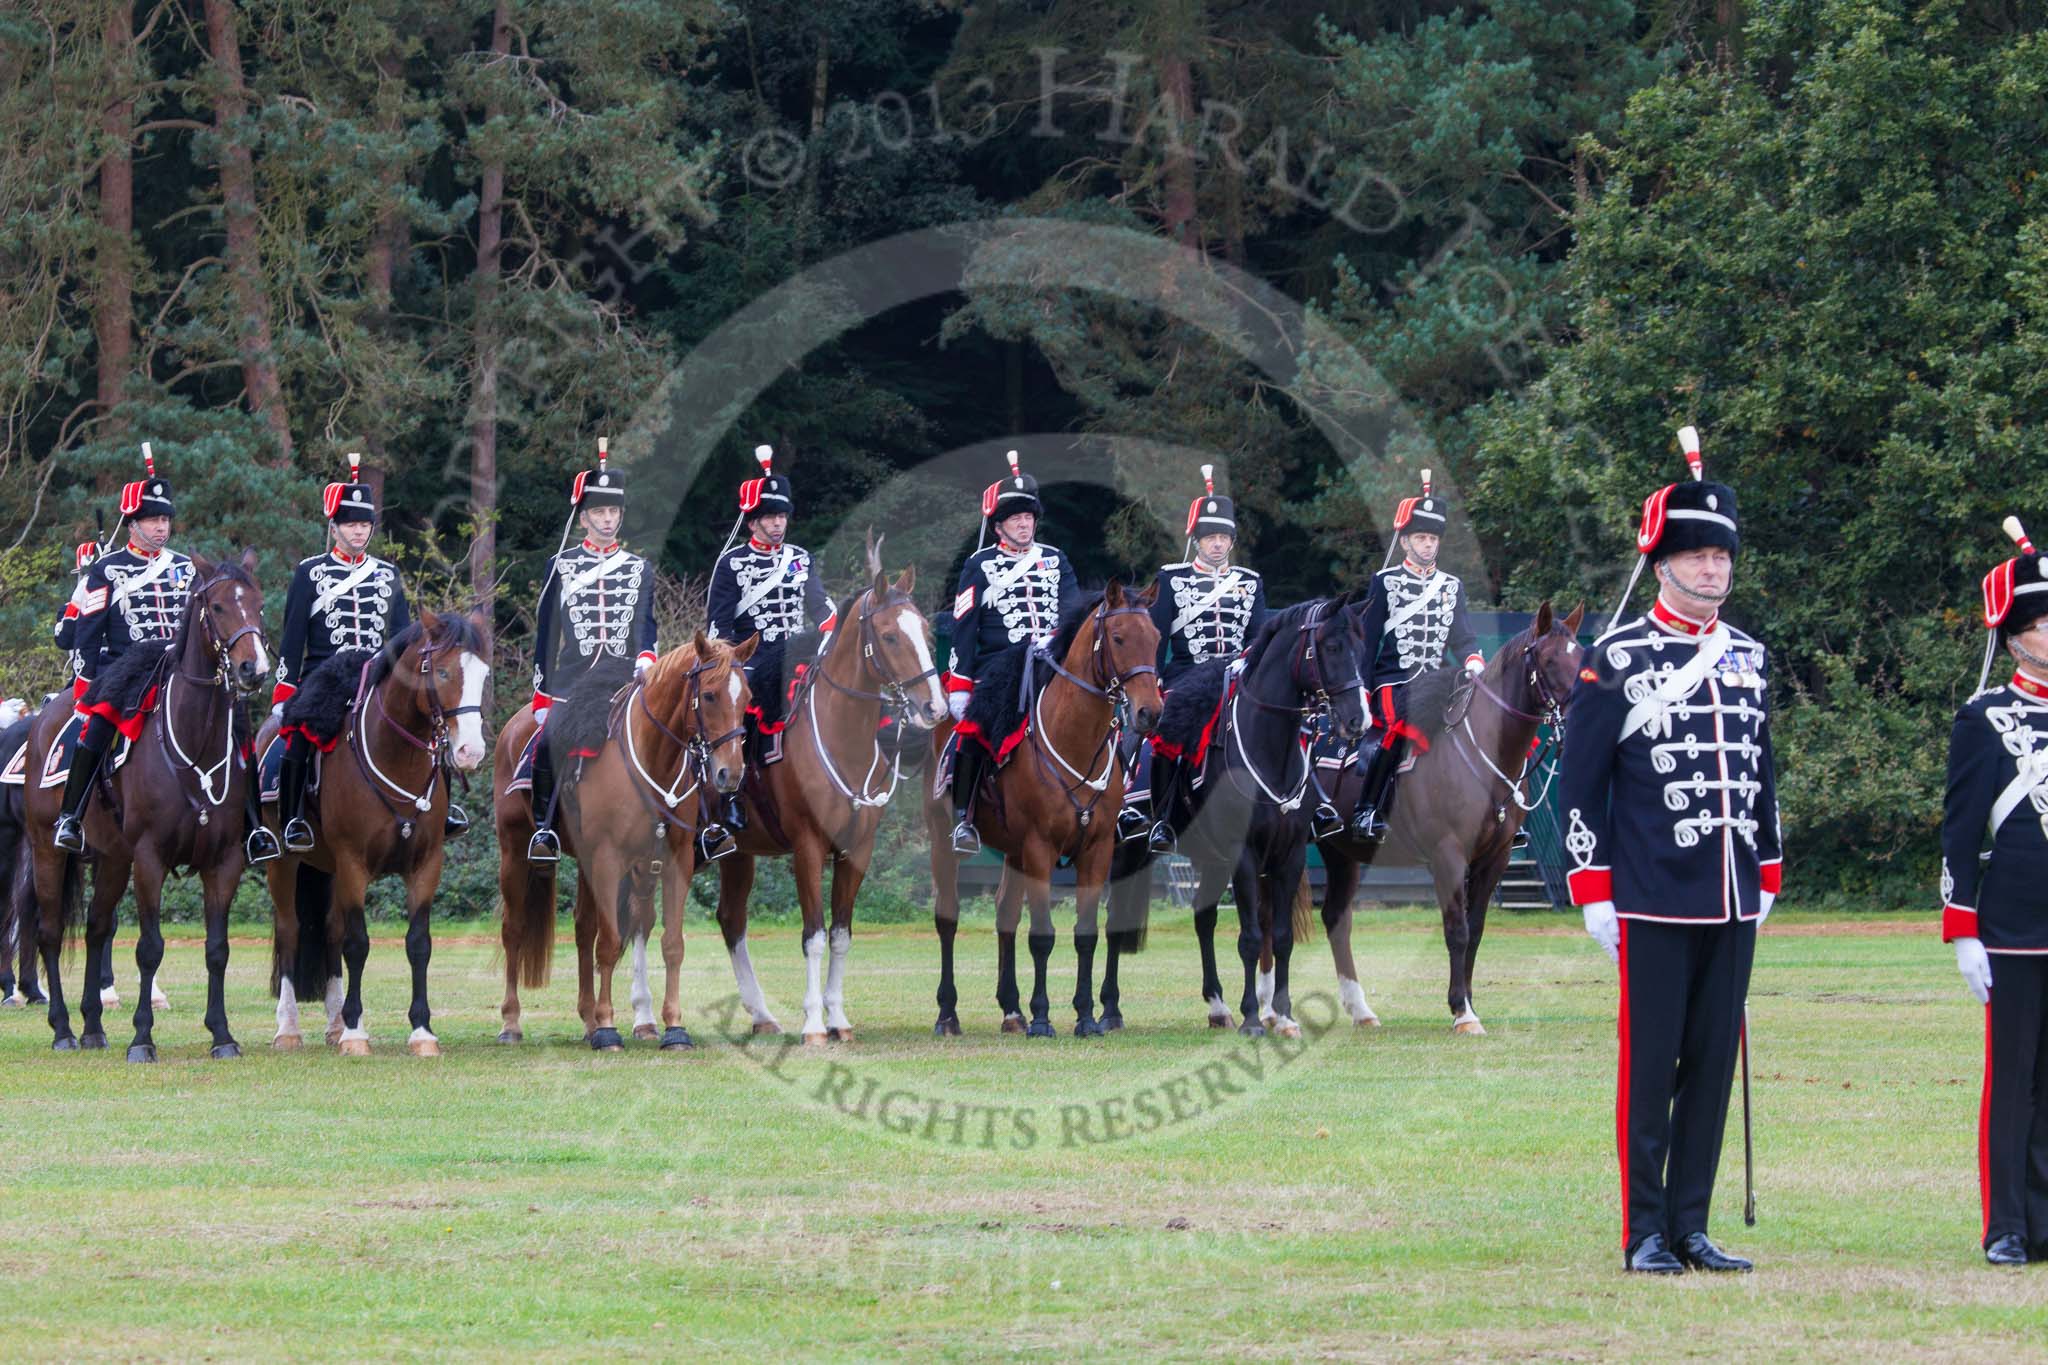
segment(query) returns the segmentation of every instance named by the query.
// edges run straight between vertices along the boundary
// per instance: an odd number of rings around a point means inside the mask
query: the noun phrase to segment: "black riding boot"
[[[1156,753],[1153,763],[1151,790],[1151,803],[1155,818],[1148,836],[1148,850],[1157,855],[1171,854],[1177,846],[1173,823],[1178,808],[1180,763],[1178,759]]]
[[[1373,841],[1384,838],[1392,811],[1393,776],[1407,748],[1407,739],[1390,735],[1374,754],[1365,772],[1358,803],[1349,829],[1356,837]]]
[[[530,802],[537,829],[529,842],[527,857],[531,862],[552,864],[560,860],[560,842],[551,827],[556,803],[556,781],[547,738],[544,734],[536,748],[531,784]]]
[[[309,851],[315,846],[315,835],[303,815],[304,799],[309,776],[312,744],[303,736],[295,733],[287,738],[284,756],[280,766],[279,809],[283,847],[287,851],[297,853]]]
[[[53,842],[56,847],[75,853],[86,852],[82,824],[84,808],[114,733],[114,726],[103,717],[94,715],[88,722],[76,746],[67,777],[60,814],[53,831]]]
[[[282,852],[276,836],[264,824],[260,787],[260,756],[246,764],[244,773],[245,811],[245,856],[251,865],[276,859]]]
[[[973,739],[957,739],[952,781],[953,806],[956,816],[956,824],[951,834],[951,843],[954,853],[967,856],[979,853],[983,845],[972,821],[973,804],[986,759],[985,751]]]

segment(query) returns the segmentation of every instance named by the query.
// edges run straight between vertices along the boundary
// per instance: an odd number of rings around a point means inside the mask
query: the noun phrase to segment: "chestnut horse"
[[[782,760],[750,768],[743,790],[750,814],[734,853],[719,860],[719,923],[754,1033],[780,1033],[758,984],[747,947],[748,901],[759,856],[790,856],[803,917],[801,941],[806,965],[803,1042],[852,1041],[853,1027],[844,1010],[844,982],[855,899],[871,859],[883,808],[894,791],[901,768],[887,759],[876,736],[883,707],[893,708],[899,722],[925,731],[947,714],[929,640],[930,624],[913,603],[914,568],[890,582],[881,567],[878,541],[870,539],[867,555],[869,585],[836,613],[837,626],[819,657],[811,660],[788,706]],[[832,871],[828,973],[824,968],[828,945],[821,881],[828,861]],[[797,659],[785,652],[785,669],[792,672]]]
[[[575,914],[579,976],[578,1011],[592,1049],[620,1050],[612,1000],[612,980],[626,937],[644,942],[653,925],[653,879],[661,878],[666,982],[660,1039],[665,1051],[694,1045],[682,1022],[679,998],[684,917],[701,813],[711,807],[704,786],[728,796],[741,785],[743,720],[751,696],[742,667],[756,649],[755,640],[736,647],[697,633],[690,647],[662,656],[639,681],[622,686],[610,704],[603,739],[594,757],[579,761],[565,753],[556,755],[562,794],[554,826],[564,851],[577,857],[578,880]],[[515,714],[500,734],[497,747],[494,811],[500,854],[501,925],[506,983],[500,1043],[522,1041],[520,988],[545,986],[551,971],[556,916],[554,864],[533,864],[525,856],[535,825],[529,793],[509,790],[525,746],[537,728],[529,705]],[[557,707],[590,703],[581,684]],[[656,1037],[651,1020],[635,1026],[635,1038]]]
[[[276,1048],[300,1048],[297,1001],[324,995],[328,1003],[328,1032],[343,1055],[370,1055],[362,995],[362,975],[369,947],[365,902],[373,878],[397,875],[405,884],[408,925],[405,942],[412,977],[408,1050],[415,1056],[439,1056],[426,990],[431,945],[430,909],[443,869],[450,781],[447,759],[463,772],[476,768],[486,752],[482,722],[491,653],[488,617],[481,611],[469,616],[426,612],[377,651],[347,651],[322,662],[300,691],[306,699],[332,685],[355,685],[334,747],[322,757],[319,791],[308,794],[304,814],[317,835],[313,849],[272,860],[266,874],[274,908],[272,986],[278,998]],[[267,724],[263,736],[266,746],[275,726]],[[346,968],[345,993],[336,989]]]
[[[1128,706],[1130,722],[1140,736],[1151,735],[1163,707],[1155,673],[1159,634],[1148,613],[1159,586],[1131,596],[1113,579],[1103,592],[1072,611],[1045,652],[1027,646],[1028,728],[1008,763],[990,772],[972,815],[982,839],[1005,854],[1005,869],[998,897],[998,1003],[1003,1012],[1002,1031],[1054,1037],[1048,1016],[1047,967],[1055,939],[1050,909],[1052,868],[1063,855],[1071,858],[1076,874],[1076,1036],[1100,1036],[1105,1030],[1094,1014],[1093,959],[1098,938],[1097,909],[1109,874],[1124,781],[1114,742],[1119,707]],[[936,1036],[960,1033],[953,959],[957,927],[959,857],[950,847],[951,810],[943,791],[930,790],[925,804],[934,882],[934,916],[942,949]],[[1015,950],[1020,904],[1030,901],[1034,989],[1028,1026],[1020,1012]],[[953,727],[945,722],[935,728],[934,753],[942,756]]]
[[[232,563],[193,558],[194,582],[177,635],[166,649],[141,643],[104,670],[100,682],[112,682],[114,669],[148,668],[157,701],[144,717],[125,764],[110,774],[104,768],[85,806],[84,835],[98,857],[86,927],[86,981],[81,1000],[84,1033],[74,1038],[57,968],[65,931],[75,924],[81,895],[80,859],[52,844],[62,790],[38,786],[39,763],[74,712],[64,697],[44,707],[30,729],[31,774],[24,795],[26,852],[33,858],[40,948],[55,1050],[106,1047],[98,970],[114,928],[116,906],[133,876],[139,929],[136,956],[140,980],[128,1061],[154,1062],[152,987],[165,947],[159,924],[163,883],[169,873],[189,867],[201,877],[205,921],[208,998],[205,1019],[216,1060],[241,1055],[227,1024],[224,995],[229,907],[244,867],[247,728],[241,703],[270,672],[253,549]]]
[[[1485,1030],[1472,1006],[1471,985],[1489,902],[1509,860],[1515,836],[1528,812],[1544,799],[1528,780],[1540,727],[1549,723],[1554,741],[1562,743],[1565,705],[1583,658],[1576,637],[1585,606],[1558,620],[1546,599],[1531,626],[1505,643],[1466,693],[1453,693],[1458,677],[1449,671],[1426,675],[1411,686],[1410,707],[1425,724],[1439,711],[1446,724],[1404,777],[1384,842],[1360,841],[1346,831],[1318,841],[1327,876],[1322,917],[1336,965],[1341,1003],[1359,1026],[1378,1023],[1360,985],[1351,949],[1352,901],[1361,868],[1379,861],[1428,867],[1439,900],[1449,964],[1448,1002],[1456,1034],[1484,1034]],[[1354,808],[1361,776],[1355,764],[1346,764],[1330,797],[1341,811]],[[1424,689],[1441,691],[1432,701]]]

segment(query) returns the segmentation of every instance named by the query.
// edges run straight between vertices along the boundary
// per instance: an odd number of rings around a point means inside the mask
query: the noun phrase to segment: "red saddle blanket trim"
[[[278,733],[279,738],[288,738],[295,735],[303,738],[321,753],[330,753],[337,745],[341,737],[340,732],[330,737],[323,738],[308,726],[295,724],[281,724]]]
[[[971,737],[994,756],[999,765],[1004,762],[1029,733],[1030,727],[1028,719],[1018,725],[1016,729],[998,743],[992,742],[977,723],[970,719],[963,718],[955,727],[954,734],[961,737]]]
[[[1190,760],[1196,766],[1203,764],[1224,710],[1237,689],[1237,679],[1232,678],[1221,695],[1216,706],[1200,732],[1190,754],[1186,747],[1172,742],[1161,736],[1155,736],[1152,741],[1155,757]]]
[[[135,711],[127,714],[122,713],[113,702],[104,699],[79,705],[76,713],[88,717],[100,717],[108,720],[122,736],[132,742],[138,739],[145,718],[156,709],[160,696],[160,688],[153,683]]]

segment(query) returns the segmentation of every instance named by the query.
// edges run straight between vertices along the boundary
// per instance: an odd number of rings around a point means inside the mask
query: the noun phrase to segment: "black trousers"
[[[1663,1234],[1672,1246],[1693,1232],[1706,1232],[1740,1042],[1742,1015],[1753,959],[1756,933],[1754,923],[1663,923],[1623,918],[1621,922],[1619,1048],[1616,1120],[1624,1203],[1623,1247],[1629,1249],[1651,1234]]]
[[[2037,1249],[2048,1245],[2048,955],[1993,953],[1991,957],[1992,989],[1986,1012],[1986,1065],[1979,1124],[1979,1161],[1984,1220],[1983,1245],[2010,1234],[2019,1235]]]

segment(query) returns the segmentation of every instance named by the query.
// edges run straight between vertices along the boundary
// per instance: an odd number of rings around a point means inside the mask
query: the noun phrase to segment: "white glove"
[[[4,701],[0,701],[0,729],[8,728],[15,724],[26,711],[26,703],[20,698],[8,698]]]
[[[1991,968],[1987,952],[1978,937],[1960,937],[1953,941],[1958,967],[1972,995],[1982,1004],[1988,1004],[1992,981]]]
[[[544,726],[550,707],[544,707],[533,712],[536,727]]]
[[[284,702],[275,702],[271,708],[270,715],[273,720],[280,720],[284,706]]]
[[[1775,893],[1759,890],[1759,915],[1755,923],[1760,928],[1771,912],[1775,901]]]
[[[1616,907],[1613,901],[1596,901],[1582,907],[1584,925],[1587,933],[1603,947],[1610,959],[1618,964],[1618,951],[1620,939],[1620,929]]]
[[[655,660],[643,657],[636,659],[633,672],[634,679],[639,682],[653,667]]]
[[[1483,672],[1485,665],[1483,659],[1475,658],[1466,662],[1463,669],[1468,677],[1476,677]]]
[[[972,693],[956,691],[947,693],[947,705],[952,718],[956,724],[963,719]]]

